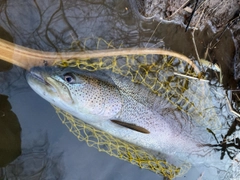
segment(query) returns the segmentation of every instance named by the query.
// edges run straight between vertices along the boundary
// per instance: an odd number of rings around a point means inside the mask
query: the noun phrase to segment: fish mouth
[[[45,77],[44,79],[44,72],[40,71],[40,68],[39,70],[36,66],[35,68],[32,68],[28,74],[29,77],[35,81],[36,81],[47,86],[52,86],[48,81],[47,82]]]
[[[32,77],[33,78],[39,82],[43,83],[43,84],[47,85],[51,86],[50,85],[44,78],[40,73],[32,71],[30,71],[30,74]]]

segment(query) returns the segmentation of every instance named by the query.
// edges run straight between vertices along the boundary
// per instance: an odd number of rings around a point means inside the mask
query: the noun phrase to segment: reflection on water
[[[46,134],[40,134],[38,140],[39,141],[31,142],[27,142],[33,146],[28,148],[30,149],[22,149],[22,153],[21,156],[4,168],[2,170],[3,175],[8,179],[28,180],[47,179],[63,179],[64,177],[63,173],[64,171],[64,167],[62,166],[61,159],[61,154],[55,155],[51,155],[49,148],[48,140]]]
[[[116,47],[159,47],[173,50],[191,57],[197,57],[193,46],[190,32],[185,33],[183,28],[179,25],[171,23],[162,23],[158,25],[159,22],[150,18],[146,19],[138,13],[139,9],[135,7],[134,3],[130,3],[126,0],[117,1],[113,0],[105,1],[91,1],[83,0],[79,1],[71,0],[42,0],[28,1],[21,2],[14,0],[6,0],[0,5],[1,11],[1,19],[0,24],[13,38],[15,43],[28,47],[45,51],[61,51],[70,49],[73,41],[89,37],[100,37],[108,41],[113,41]],[[215,48],[209,51],[208,58],[221,64],[225,73],[224,77],[226,82],[233,73],[227,64],[231,63],[235,53],[235,47],[230,32],[227,32]],[[18,77],[22,72],[15,73],[10,72],[0,73],[0,84],[1,82],[0,92],[10,95],[10,99],[22,89],[21,87],[26,87],[26,83],[19,81]],[[37,152],[27,152],[15,162],[22,167],[27,167],[27,163],[22,162],[24,158],[31,164],[36,160],[37,164],[36,171],[41,171],[42,165],[47,166],[46,162],[48,158],[46,147],[45,151]],[[208,44],[212,41],[213,35],[210,28],[207,28],[201,32],[196,32],[196,39],[199,55],[203,58],[207,48]],[[9,172],[22,173],[14,169],[14,165],[9,165]],[[19,118],[20,123],[30,123]],[[38,158],[45,157],[43,161]],[[159,179],[158,175],[152,177]],[[27,146],[28,150],[32,146]],[[27,134],[23,133],[23,137]]]

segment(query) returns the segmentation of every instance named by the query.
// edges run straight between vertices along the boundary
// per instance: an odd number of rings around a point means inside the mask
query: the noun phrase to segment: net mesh
[[[74,134],[79,140],[87,142],[88,146],[93,147],[97,149],[101,152],[107,153],[111,156],[113,156],[129,162],[133,164],[137,165],[141,168],[147,169],[153,171],[158,174],[160,174],[171,179],[175,178],[176,176],[180,176],[184,174],[188,171],[191,166],[187,163],[181,163],[181,168],[176,166],[169,163],[165,159],[160,159],[156,156],[148,151],[129,143],[119,139],[103,131],[97,129],[90,125],[85,123],[60,109],[55,107],[57,113],[63,124],[67,126],[70,132]]]
[[[194,120],[199,124],[214,129],[219,129],[221,126],[221,120],[213,102],[213,90],[205,80],[207,76],[197,72],[193,65],[181,59],[171,55],[161,54],[142,54],[137,51],[136,55],[133,50],[131,54],[123,55],[125,50],[123,47],[120,51],[113,56],[106,54],[96,58],[64,59],[60,61],[56,61],[55,65],[66,67],[75,67],[89,71],[104,70],[109,70],[115,73],[129,78],[134,83],[140,83],[157,95],[165,99],[173,105],[176,109],[181,111],[188,116],[190,121]],[[94,147],[111,155],[130,162],[137,165],[142,168],[149,169],[170,179],[180,176],[187,172],[190,167],[189,163],[182,163],[178,167],[169,163],[163,159],[159,159],[156,155],[151,155],[148,151],[118,139],[89,125],[65,112],[56,107],[55,108],[61,120],[76,137],[81,141],[86,141],[89,146]],[[85,51],[96,48],[96,50],[105,49],[115,49],[112,42],[109,43],[100,38],[87,38],[83,40],[76,42],[72,45],[71,50],[75,49]],[[223,99],[223,96],[219,96],[219,100]]]

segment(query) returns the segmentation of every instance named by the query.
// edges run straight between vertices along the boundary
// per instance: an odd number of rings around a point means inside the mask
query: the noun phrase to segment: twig
[[[226,96],[225,95],[227,102],[228,106],[230,111],[231,112],[239,117],[240,117],[240,114],[238,113],[234,110],[233,109],[230,102],[228,97]],[[239,121],[239,120],[238,119],[238,121]]]
[[[167,19],[169,19],[179,12],[181,9],[187,5],[187,2],[188,4],[190,0],[187,0],[184,4],[175,11],[171,16],[167,17]]]
[[[185,29],[185,32],[187,32],[189,26],[193,16],[196,10],[196,8],[198,4],[198,0],[196,0],[196,2],[194,8],[192,12],[188,23]]]
[[[190,79],[198,80],[206,82],[209,82],[209,80],[203,79],[198,79],[200,78],[190,76],[183,74],[175,72],[172,74],[183,77]]]
[[[197,48],[195,40],[195,36],[194,35],[196,28],[198,25],[204,13],[206,6],[203,10],[201,15],[196,24],[194,29],[193,30],[191,34],[192,34],[192,39],[194,47],[197,57],[197,59],[200,65],[200,59]]]
[[[161,23],[161,20],[157,25],[150,37],[146,45],[145,46],[146,48],[147,46],[155,33],[158,27]]]
[[[195,51],[197,58],[198,62],[200,62],[200,59],[197,48],[194,36],[194,31],[190,34],[192,34],[192,39]]]

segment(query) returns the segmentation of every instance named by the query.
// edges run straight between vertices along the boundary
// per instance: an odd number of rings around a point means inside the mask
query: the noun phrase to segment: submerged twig
[[[216,42],[212,45],[211,44],[209,48],[212,49],[215,47],[216,47],[216,46],[220,41],[227,29],[227,28],[231,27],[234,23],[240,19],[240,10],[237,10],[234,15],[228,22],[220,34],[221,35],[219,35],[210,42],[210,45],[216,38]]]
[[[161,20],[157,25],[150,37],[146,45],[145,46],[146,48],[147,46],[155,33],[157,29],[161,23]]]
[[[221,135],[222,139],[223,140],[219,142],[215,134],[212,130],[207,128],[208,132],[212,134],[213,135],[215,140],[216,140],[217,144],[207,144],[211,147],[220,147],[220,149],[215,148],[217,149],[214,150],[221,151],[221,154],[220,159],[222,160],[227,152],[228,157],[233,160],[235,156],[235,153],[236,151],[228,149],[228,148],[233,147],[237,149],[240,149],[240,140],[239,138],[227,139],[227,137],[229,137],[236,131],[236,127],[239,126],[240,126],[240,123],[239,118],[235,118],[235,119],[232,123],[232,124],[228,130],[227,134],[225,136]]]
[[[198,20],[196,24],[194,29],[193,30],[191,34],[192,34],[192,39],[195,51],[195,54],[196,52],[198,62],[200,63],[200,59],[197,48],[195,40],[195,35],[194,35],[196,28],[198,25],[204,13],[205,9],[206,8],[204,8],[201,15]]]
[[[219,142],[215,134],[211,129],[207,128],[207,131],[213,135],[214,137],[214,138],[219,145]]]

